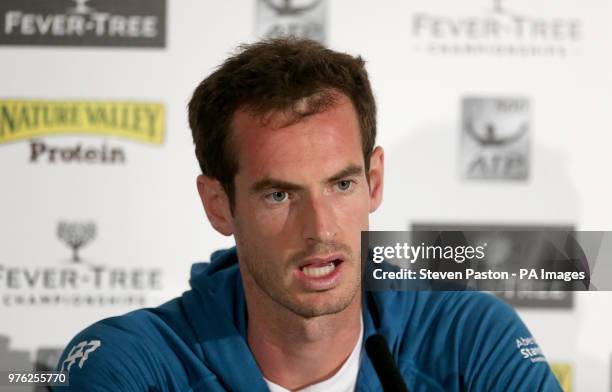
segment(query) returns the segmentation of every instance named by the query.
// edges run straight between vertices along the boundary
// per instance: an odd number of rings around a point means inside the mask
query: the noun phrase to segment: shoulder
[[[404,324],[417,323],[421,325],[441,319],[449,320],[456,318],[462,318],[480,321],[484,318],[494,318],[490,321],[506,321],[519,320],[516,312],[507,304],[490,294],[474,291],[387,291],[372,293],[372,302],[381,318],[381,323]]]
[[[541,350],[533,337],[514,309],[493,295],[476,291],[424,292],[408,292],[382,293],[381,326],[387,329],[398,353],[399,362],[415,366],[419,371],[440,382],[444,390],[452,390],[449,385],[443,384],[458,377],[468,390],[560,390]]]
[[[374,294],[381,327],[387,330],[391,339],[398,342],[409,341],[412,347],[435,349],[439,343],[441,349],[447,350],[452,347],[458,350],[476,343],[483,337],[482,331],[491,339],[502,334],[522,337],[529,332],[514,309],[493,295],[474,291],[415,291],[413,292],[386,292]]]
[[[184,350],[188,350],[180,331],[176,329],[174,324],[180,323],[180,318],[171,312],[179,309],[178,298],[155,309],[140,309],[121,316],[108,318],[97,322],[86,328],[75,336],[66,347],[57,365],[58,370],[68,373],[70,384],[69,390],[91,390],[95,391],[118,390],[145,390],[151,385],[162,385],[166,384],[165,375],[169,370],[178,375],[185,371],[172,363],[180,363],[177,357],[177,347],[184,346]]]

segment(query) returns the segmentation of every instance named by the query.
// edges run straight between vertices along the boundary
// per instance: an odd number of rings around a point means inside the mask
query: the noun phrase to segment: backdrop
[[[1,0],[0,11],[0,369],[42,369],[54,366],[58,353],[76,332],[97,320],[144,306],[155,306],[186,291],[190,264],[207,259],[212,250],[233,245],[233,241],[216,233],[207,222],[194,186],[198,169],[186,116],[186,105],[195,86],[241,44],[267,35],[296,34],[317,39],[337,50],[360,54],[366,61],[378,104],[379,143],[386,151],[386,184],[383,206],[371,217],[372,230],[404,230],[425,226],[470,225],[480,227],[568,227],[578,230],[611,230],[612,94],[611,0],[441,0],[383,1],[345,0],[227,0],[222,2],[187,0]],[[524,294],[513,303],[555,368],[566,391],[612,391],[612,294],[608,292]]]

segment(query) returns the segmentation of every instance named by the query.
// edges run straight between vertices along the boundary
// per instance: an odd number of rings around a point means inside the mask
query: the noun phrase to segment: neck
[[[289,390],[300,389],[327,379],[334,375],[342,366],[351,353],[359,338],[361,327],[361,295],[359,290],[350,305],[340,313],[309,318],[305,318],[281,306],[262,293],[254,293],[252,286],[245,291],[248,313],[248,324],[247,337],[249,346],[265,378]]]

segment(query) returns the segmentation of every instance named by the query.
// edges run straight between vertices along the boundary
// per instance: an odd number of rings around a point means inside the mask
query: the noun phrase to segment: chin
[[[322,293],[318,293],[307,296],[304,300],[293,304],[289,308],[296,314],[305,318],[310,318],[336,314],[340,313],[349,307],[357,297],[355,292],[349,295],[345,294],[341,295],[333,291]]]

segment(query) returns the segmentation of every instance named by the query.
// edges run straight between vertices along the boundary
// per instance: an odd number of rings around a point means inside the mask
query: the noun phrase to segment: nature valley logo
[[[80,101],[32,101],[0,100],[0,143],[4,143],[45,136],[68,134],[91,134],[105,136],[115,136],[153,144],[162,144],[164,136],[165,112],[161,103]]]

